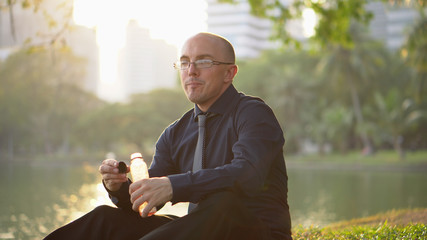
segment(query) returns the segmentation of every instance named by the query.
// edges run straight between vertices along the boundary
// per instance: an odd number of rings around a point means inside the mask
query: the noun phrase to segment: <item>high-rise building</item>
[[[124,96],[126,98],[135,93],[147,92],[155,88],[166,87],[164,88],[175,87],[177,82],[176,77],[176,72],[172,66],[177,57],[177,48],[167,43],[163,40],[152,39],[148,29],[143,28],[138,25],[137,21],[131,20],[127,26],[125,47],[122,50],[120,54],[119,75],[120,80],[123,84]]]
[[[224,36],[234,45],[236,52],[236,57],[242,59],[255,58],[259,56],[261,52],[267,49],[275,49],[279,44],[271,39],[273,24],[269,19],[257,17],[251,14],[251,7],[247,0],[239,0],[236,4],[222,3],[218,2],[218,0],[207,0],[208,6],[207,10],[208,16],[207,25],[208,23],[208,31]],[[295,19],[288,22],[286,28],[290,35],[296,39],[303,42],[307,39],[307,29],[305,29],[304,20],[302,19]],[[294,0],[281,0],[282,4],[287,5],[291,5]]]
[[[100,78],[99,61],[99,48],[96,42],[96,30],[93,28],[89,28],[82,26],[74,25],[68,32],[65,37],[68,45],[72,50],[75,55],[83,58],[86,60],[85,69],[85,77],[83,86],[86,90],[91,92],[96,93]]]
[[[392,6],[388,4],[380,2],[370,2],[367,6],[367,10],[372,12],[374,16],[370,23],[370,31],[372,36],[377,39],[384,42],[387,48],[394,50],[398,49],[405,43],[406,37],[409,32],[410,28],[414,24],[418,14],[416,10],[412,8],[403,6]]]
[[[216,0],[207,0],[208,5],[207,12],[208,16],[207,23],[209,32],[215,33],[226,37],[233,45],[235,49],[237,58],[253,58],[258,56],[264,50],[272,47],[272,43],[269,39],[271,34],[272,25],[269,20],[255,17],[250,14],[250,4],[246,1],[240,1],[236,4],[220,3]]]

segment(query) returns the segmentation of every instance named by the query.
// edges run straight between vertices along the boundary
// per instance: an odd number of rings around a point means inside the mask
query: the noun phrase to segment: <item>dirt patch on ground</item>
[[[356,219],[348,221],[341,222],[329,225],[328,228],[335,229],[366,225],[373,226],[377,226],[386,223],[390,226],[402,225],[415,224],[427,224],[427,208],[423,209],[396,210],[389,211],[385,213],[372,216],[364,218]]]

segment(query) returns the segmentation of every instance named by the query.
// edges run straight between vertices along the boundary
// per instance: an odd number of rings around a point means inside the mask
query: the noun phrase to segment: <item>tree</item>
[[[144,94],[137,94],[131,97],[131,102],[127,105],[128,113],[128,119],[132,122],[123,129],[127,142],[135,144],[147,152],[152,151],[155,143],[164,128],[179,118],[185,112],[193,107],[193,104],[188,101],[181,89],[156,89]]]
[[[306,130],[311,124],[317,113],[317,101],[318,93],[316,90],[319,82],[314,75],[315,73],[314,69],[318,61],[318,57],[302,51],[289,50],[285,52],[279,52],[275,51],[265,52],[260,58],[249,61],[239,63],[240,70],[236,77],[234,83],[238,89],[250,95],[255,95],[261,97],[271,106],[284,130],[287,139],[292,139],[287,143],[286,151],[291,152],[295,152],[301,149],[300,145],[308,135]]]
[[[412,82],[413,83],[412,88],[416,93],[414,99],[417,105],[424,109],[427,109],[427,53],[427,18],[424,11],[420,11],[420,17],[416,22],[415,26],[409,34],[406,45],[402,49],[403,56],[406,60],[409,66],[410,66],[414,69],[415,75]],[[420,146],[427,147],[427,141],[426,134],[424,134],[427,130],[427,119],[424,117],[419,125],[419,131],[414,131],[413,139],[418,139],[416,144]]]
[[[301,18],[302,12],[306,9],[311,9],[315,12],[318,19],[313,40],[325,48],[329,44],[338,44],[347,47],[352,46],[353,42],[350,30],[351,24],[355,22],[364,24],[368,24],[372,17],[372,13],[366,10],[366,4],[372,1],[366,0],[296,0],[291,1],[275,0],[248,0],[253,15],[270,19],[274,24],[273,37],[286,45],[290,45],[294,44],[298,47],[300,43],[290,35],[286,28],[286,24],[291,20]],[[410,1],[404,0],[375,0],[394,5],[409,5],[422,11],[427,5],[427,0],[414,0]],[[218,0],[221,2],[236,3],[241,2],[238,0]]]
[[[46,106],[48,101],[45,94],[49,94],[49,90],[46,76],[48,73],[45,68],[36,69],[38,64],[43,64],[44,60],[38,55],[28,55],[24,50],[9,57],[0,67],[0,83],[1,87],[0,92],[0,111],[2,115],[0,122],[0,129],[2,140],[8,144],[8,154],[9,158],[13,158],[17,142],[22,142],[22,139],[26,139],[31,136],[32,116],[40,115],[38,114],[43,111],[43,106]]]
[[[14,42],[13,45],[22,44],[28,46],[33,46],[50,48],[52,46],[66,46],[65,33],[70,30],[70,28],[73,24],[73,6],[74,0],[7,0],[3,1],[0,1],[0,16],[4,14],[9,17],[10,33]],[[24,10],[26,15],[30,15],[32,12],[32,18],[36,21],[38,19],[42,19],[44,24],[39,24],[36,34],[25,36],[17,36],[15,27],[15,12],[18,7]],[[20,15],[24,14],[21,10]],[[21,39],[18,37],[24,38],[26,39]]]
[[[179,118],[183,113],[191,108],[192,104],[187,101],[182,91],[178,89],[157,89],[147,93],[136,94],[132,96],[130,102],[125,104],[120,103],[108,104],[92,112],[85,114],[78,122],[75,135],[76,139],[80,139],[79,146],[90,151],[115,152],[120,155],[125,152],[142,151],[147,158],[152,152],[154,144],[165,127],[175,120]]]
[[[373,51],[372,46],[378,43],[369,39],[369,38],[360,26],[355,23],[352,27],[352,37],[355,41],[355,46],[351,50],[340,45],[336,45],[330,44],[328,47],[329,51],[325,54],[318,66],[319,71],[323,72],[324,80],[331,90],[337,93],[331,96],[338,96],[345,99],[349,94],[351,101],[353,111],[357,125],[357,130],[363,145],[364,150],[368,153],[372,153],[373,147],[367,132],[364,116],[362,110],[363,107],[360,95],[366,91],[369,91],[369,85],[375,81],[374,75],[377,70],[377,66],[383,62],[383,55],[377,51]]]
[[[402,100],[402,95],[398,89],[394,88],[386,96],[382,96],[379,92],[375,94],[375,110],[381,116],[378,120],[377,127],[377,134],[382,137],[383,137],[385,142],[390,142],[401,160],[405,160],[405,151],[403,147],[404,137],[405,132],[410,128],[416,126],[421,120],[427,116],[425,111],[421,110],[412,99],[408,98]]]
[[[403,46],[402,51],[409,65],[413,67],[416,73],[414,89],[417,89],[416,98],[417,103],[421,104],[422,102],[427,107],[427,98],[425,97],[427,94],[427,86],[426,88],[427,77],[427,18],[424,13],[424,11],[419,11],[421,12],[420,17],[417,21],[414,27],[408,36],[406,44]]]
[[[9,146],[9,157],[19,148],[26,152],[31,151],[40,151],[37,149],[43,148],[45,153],[52,153],[60,148],[64,150],[68,149],[72,130],[77,118],[86,111],[90,111],[99,104],[99,100],[94,96],[83,91],[81,86],[84,75],[83,60],[74,56],[67,49],[53,49],[49,51],[42,49],[31,53],[27,48],[8,57],[0,67],[0,111],[2,115],[0,123],[1,141],[7,142]],[[19,146],[14,145],[19,142]]]

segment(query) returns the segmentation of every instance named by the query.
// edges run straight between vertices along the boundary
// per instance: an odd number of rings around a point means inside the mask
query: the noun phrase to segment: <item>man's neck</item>
[[[209,101],[205,104],[197,104],[198,108],[203,112],[207,112],[212,105],[219,99],[230,86],[232,84],[226,84],[223,89],[222,88],[220,93],[213,99]]]

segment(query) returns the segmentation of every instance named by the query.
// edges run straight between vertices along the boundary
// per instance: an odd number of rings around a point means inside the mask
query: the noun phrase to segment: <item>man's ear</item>
[[[234,78],[238,71],[238,66],[236,65],[231,65],[231,67],[230,65],[225,73],[225,77],[224,80],[226,83],[231,82],[232,82]]]

